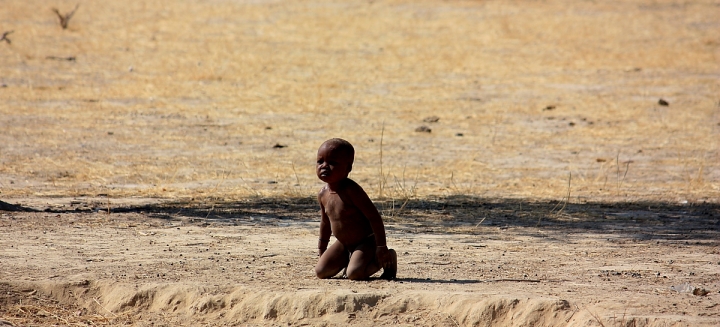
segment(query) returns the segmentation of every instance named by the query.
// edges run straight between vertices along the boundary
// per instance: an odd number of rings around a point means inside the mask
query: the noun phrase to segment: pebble
[[[415,132],[418,132],[431,133],[432,130],[428,127],[423,125],[424,126],[417,127],[415,130]]]

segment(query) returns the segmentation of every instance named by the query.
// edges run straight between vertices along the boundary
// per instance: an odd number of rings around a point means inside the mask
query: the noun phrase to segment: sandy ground
[[[340,278],[316,280],[312,269],[316,260],[317,210],[312,200],[277,202],[249,201],[238,203],[216,203],[210,206],[188,203],[162,203],[150,199],[55,198],[18,200],[24,207],[45,210],[37,212],[6,211],[0,215],[1,283],[0,319],[17,326],[76,325],[113,325],[156,326],[189,325],[339,325],[528,326],[716,326],[720,321],[720,261],[718,221],[720,210],[716,205],[663,207],[651,204],[598,204],[570,205],[557,215],[531,216],[531,212],[550,212],[554,204],[463,199],[423,201],[407,205],[403,215],[387,221],[389,244],[399,252],[399,279],[355,282]]]
[[[246,0],[82,2],[64,30],[52,8],[67,15],[78,3],[58,0],[3,1],[0,21],[0,131],[0,251],[0,326],[354,325],[525,326],[720,326],[720,223],[720,3],[714,0],[534,1],[345,0],[307,1]],[[318,280],[313,277],[318,216],[314,196],[321,185],[312,168],[317,147],[329,137],[343,137],[354,144],[358,153],[351,177],[366,189],[386,221],[391,246],[401,255],[398,281],[351,282],[343,279]]]

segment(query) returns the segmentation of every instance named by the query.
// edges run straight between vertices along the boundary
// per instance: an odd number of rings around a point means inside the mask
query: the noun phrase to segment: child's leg
[[[347,270],[347,278],[353,280],[363,280],[367,279],[382,268],[378,262],[376,256],[376,248],[374,238],[369,238],[366,242],[356,247],[350,258]]]
[[[333,277],[344,268],[348,266],[349,259],[347,250],[345,248],[340,242],[336,241],[326,250],[320,258],[315,268],[315,271],[318,278],[324,279]]]

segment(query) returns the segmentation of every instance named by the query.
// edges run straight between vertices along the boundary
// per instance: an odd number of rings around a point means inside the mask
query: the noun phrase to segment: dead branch
[[[67,29],[67,28],[69,21],[79,7],[78,3],[75,8],[70,12],[64,15],[61,14],[56,8],[52,8],[52,11],[55,12],[59,19],[60,20],[60,24],[63,29]]]
[[[11,40],[8,38],[6,37],[10,34],[14,32],[14,31],[10,30],[12,31],[5,31],[0,38],[0,42],[3,41],[8,42],[6,43],[11,44]]]
[[[75,56],[63,57],[51,56],[47,56],[46,59],[50,60],[67,61],[76,61],[76,57]]]

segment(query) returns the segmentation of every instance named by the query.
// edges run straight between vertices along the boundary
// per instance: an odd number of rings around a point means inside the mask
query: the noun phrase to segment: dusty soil
[[[389,244],[399,252],[399,279],[355,282],[340,278],[319,281],[312,273],[316,258],[317,210],[312,199],[287,199],[279,203],[261,200],[227,203],[163,203],[149,199],[116,200],[81,198],[55,198],[21,200],[23,207],[43,210],[38,212],[5,211],[0,215],[2,259],[0,318],[15,326],[52,325],[200,325],[381,325],[488,326],[493,325],[582,326],[716,326],[720,320],[720,207],[714,204],[669,206],[656,203],[568,205],[558,213],[556,203],[460,198],[415,201],[407,205],[401,217],[387,218]]]
[[[718,226],[720,189],[720,6],[717,1],[631,0],[617,2],[564,0],[528,1],[226,1],[114,1],[81,3],[64,30],[52,8],[66,15],[76,2],[30,0],[3,2],[0,21],[0,132],[0,293],[0,325],[336,325],[699,326],[720,325]],[[321,185],[312,171],[316,147],[329,137],[342,137],[354,143],[358,156],[351,176],[367,190],[387,222],[390,244],[400,252],[400,278],[396,281],[351,282],[340,278],[322,282],[313,277],[318,207],[312,199]]]

